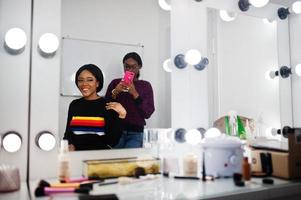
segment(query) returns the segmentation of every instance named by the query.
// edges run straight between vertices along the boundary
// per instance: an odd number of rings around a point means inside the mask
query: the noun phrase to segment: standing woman
[[[64,138],[68,140],[69,146],[69,150],[81,150],[104,149],[110,149],[118,143],[122,133],[122,121],[126,115],[126,111],[120,103],[114,102],[108,102],[105,98],[101,97],[97,94],[103,88],[103,75],[101,70],[95,65],[91,64],[87,64],[79,68],[75,77],[75,83],[82,94],[83,97],[72,101],[69,106],[67,123]]]
[[[147,119],[151,116],[155,109],[154,106],[153,92],[151,84],[147,81],[143,80],[139,80],[140,70],[142,67],[142,61],[140,56],[136,52],[132,52],[125,55],[123,59],[123,63],[124,71],[129,71],[135,73],[134,79],[131,84],[126,84],[121,78],[113,80],[109,85],[106,94],[106,98],[111,98],[122,104],[127,111],[126,119],[125,117],[124,122],[124,128],[123,133],[118,144],[114,148],[137,148],[142,147],[143,143],[143,131],[146,124],[145,119]]]

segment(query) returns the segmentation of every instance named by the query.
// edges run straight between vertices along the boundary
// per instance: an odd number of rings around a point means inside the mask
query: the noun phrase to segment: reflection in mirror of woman
[[[147,81],[143,80],[139,80],[140,70],[143,66],[141,57],[135,52],[131,52],[126,54],[123,58],[122,63],[123,61],[125,75],[122,79],[120,78],[112,80],[108,87],[106,94],[106,97],[115,100],[123,105],[127,111],[127,115],[124,121],[124,127],[122,135],[119,142],[114,148],[137,148],[142,147],[143,143],[143,137],[144,127],[146,124],[145,118],[146,119],[150,118],[153,113],[155,109],[154,104],[153,94],[153,90],[151,84]],[[125,81],[129,78],[126,75],[131,73],[135,74],[132,79],[128,81]]]
[[[118,143],[121,135],[122,127],[122,119],[124,119],[126,115],[126,111],[120,103],[114,102],[108,102],[105,98],[101,97],[97,94],[103,88],[103,75],[101,70],[95,65],[91,64],[81,66],[76,73],[75,82],[83,97],[72,101],[69,106],[68,117],[64,139],[67,139],[69,144],[69,150],[81,150],[104,149],[109,149]]]

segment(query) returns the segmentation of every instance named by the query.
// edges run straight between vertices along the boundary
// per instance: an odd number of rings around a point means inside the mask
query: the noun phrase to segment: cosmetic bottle
[[[70,178],[70,159],[68,147],[68,141],[66,140],[61,140],[60,153],[59,151],[58,160],[58,177],[59,181],[64,182],[65,180]]]
[[[242,174],[244,181],[249,181],[251,178],[251,167],[248,161],[248,157],[244,157],[243,159],[242,166]]]

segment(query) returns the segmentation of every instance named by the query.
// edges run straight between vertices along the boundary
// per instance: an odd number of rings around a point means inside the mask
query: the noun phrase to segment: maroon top
[[[125,126],[125,130],[134,131],[142,131],[145,124],[146,124],[145,119],[147,119],[151,116],[155,109],[154,106],[153,91],[150,83],[144,80],[137,80],[133,82],[139,95],[140,96],[136,99],[133,98],[132,95],[127,92],[122,92],[117,95],[116,101],[123,105],[127,112],[126,118],[124,120]],[[122,79],[114,79],[109,85],[106,94],[106,98],[112,98],[112,91],[121,80]]]

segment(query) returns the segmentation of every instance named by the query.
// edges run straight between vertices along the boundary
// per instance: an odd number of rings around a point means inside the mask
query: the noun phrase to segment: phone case
[[[126,84],[129,85],[131,84],[134,78],[135,74],[134,72],[129,71],[125,71],[125,73],[122,81]]]

